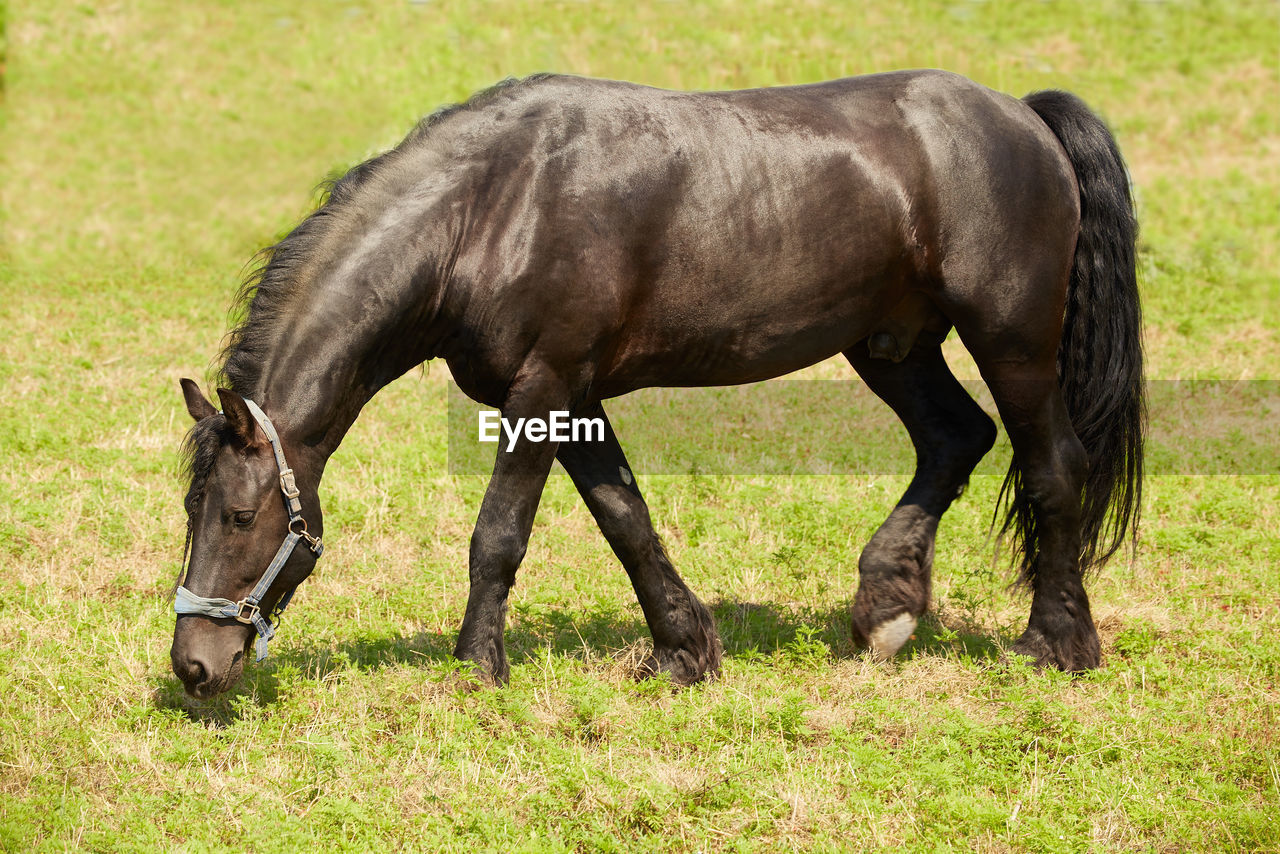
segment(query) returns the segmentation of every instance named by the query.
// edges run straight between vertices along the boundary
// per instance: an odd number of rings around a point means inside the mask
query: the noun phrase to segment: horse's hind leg
[[[906,642],[929,603],[934,542],[939,519],[962,490],[975,466],[993,445],[996,433],[994,424],[950,372],[940,349],[941,335],[927,333],[899,363],[871,357],[863,341],[844,354],[872,390],[894,410],[908,430],[917,454],[916,472],[901,500],[864,549],[859,561],[860,582],[853,609],[854,636],[882,659],[891,656]]]
[[[1025,516],[1019,526],[1026,551],[1022,574],[1034,593],[1028,626],[1015,645],[1014,652],[1032,657],[1038,666],[1054,666],[1071,673],[1096,667],[1100,661],[1100,648],[1079,566],[1081,543],[1081,496],[1087,469],[1087,456],[1071,425],[1051,358],[1030,365],[1000,360],[987,360],[974,356],[991,391],[1012,444],[1021,482],[1014,494],[1014,512]]]
[[[675,572],[651,523],[648,508],[602,406],[595,404],[574,416],[601,419],[604,426],[603,440],[562,443],[557,454],[619,560],[627,571],[653,637],[654,656],[644,667],[651,672],[668,672],[677,684],[690,684],[715,675],[719,671],[723,650],[711,615]]]
[[[1022,577],[1034,593],[1028,626],[1013,648],[1015,652],[1032,657],[1038,666],[1055,666],[1070,673],[1098,666],[1100,649],[1079,564],[1081,545],[1081,497],[1088,466],[1087,455],[1073,428],[1058,381],[1056,355],[1060,330],[1061,309],[1043,305],[1048,288],[1009,291],[1024,298],[1017,310],[993,317],[975,313],[955,312],[956,327],[976,363],[992,395],[1013,448],[1019,481],[1014,484],[1012,519],[1024,552]]]

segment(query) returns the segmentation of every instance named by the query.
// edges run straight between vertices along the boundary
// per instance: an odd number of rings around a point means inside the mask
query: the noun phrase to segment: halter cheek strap
[[[248,596],[238,602],[218,597],[200,597],[181,585],[176,590],[174,608],[177,615],[194,614],[220,618],[232,618],[257,630],[256,661],[267,658],[269,641],[274,637],[280,614],[284,611],[296,588],[289,590],[276,605],[268,618],[263,615],[260,605],[300,540],[305,540],[317,560],[323,553],[323,542],[307,531],[307,524],[301,513],[300,494],[296,484],[293,470],[287,464],[278,435],[271,421],[256,403],[245,397],[245,403],[271,444],[279,471],[279,483],[289,516],[287,534],[263,575]]]

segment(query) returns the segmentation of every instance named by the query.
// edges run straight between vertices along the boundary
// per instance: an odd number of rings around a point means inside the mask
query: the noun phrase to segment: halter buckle
[[[298,498],[300,494],[297,486],[292,468],[282,469],[279,477],[281,489],[284,494],[285,498],[291,501]]]
[[[254,616],[261,610],[258,604],[249,603],[247,599],[242,599],[236,603],[237,607],[237,612],[232,616],[239,622],[243,624],[250,625],[254,624]]]

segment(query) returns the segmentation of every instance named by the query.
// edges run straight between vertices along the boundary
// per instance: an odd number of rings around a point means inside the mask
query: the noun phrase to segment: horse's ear
[[[192,418],[198,422],[217,413],[216,409],[204,396],[200,390],[198,385],[194,380],[183,377],[180,381],[187,409]]]
[[[231,390],[220,388],[217,391],[228,426],[231,428],[237,443],[245,447],[253,447],[266,442],[266,437],[241,396]]]

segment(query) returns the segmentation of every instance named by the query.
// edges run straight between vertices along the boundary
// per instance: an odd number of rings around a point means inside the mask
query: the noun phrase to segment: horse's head
[[[282,461],[287,450],[277,438],[269,419],[249,401],[232,391],[218,389],[222,412],[217,411],[192,380],[184,379],[182,385],[187,408],[196,423],[187,440],[192,480],[187,496],[190,558],[183,586],[178,588],[177,617],[171,653],[173,670],[193,697],[205,698],[230,689],[242,674],[245,657],[259,635],[260,655],[265,655],[265,639],[271,632],[269,616],[312,570],[318,555],[321,524],[316,473],[303,469],[308,457],[290,452],[290,461],[300,466],[291,476]]]

